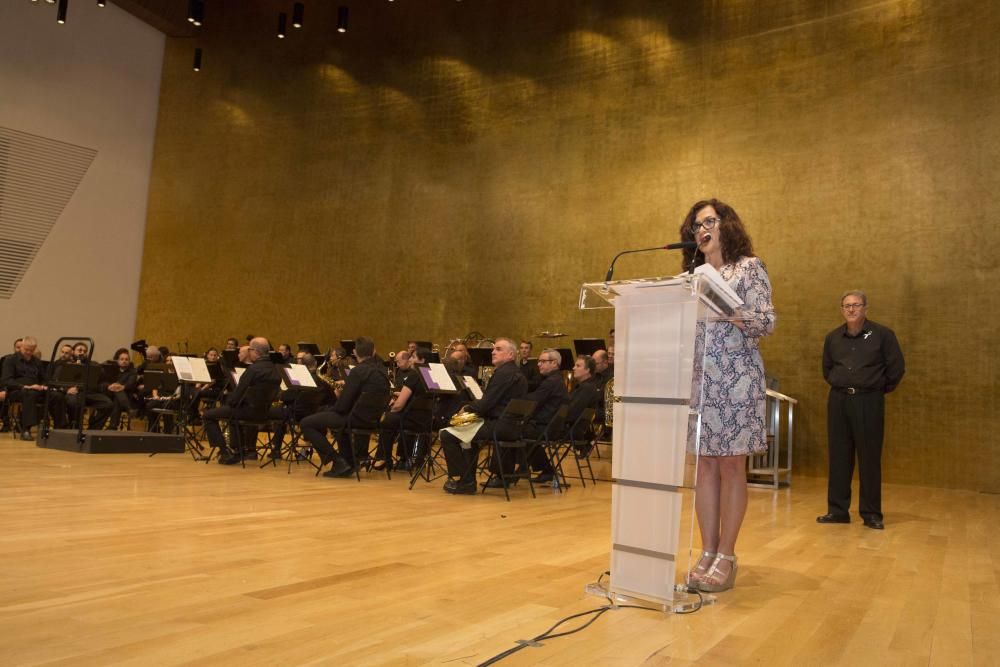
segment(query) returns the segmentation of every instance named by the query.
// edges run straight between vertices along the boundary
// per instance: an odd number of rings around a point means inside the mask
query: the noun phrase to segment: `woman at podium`
[[[685,269],[706,263],[714,267],[744,302],[739,316],[731,321],[706,322],[702,335],[705,348],[703,372],[701,433],[697,474],[696,512],[703,546],[701,557],[688,576],[689,584],[707,593],[728,590],[734,586],[737,572],[736,543],[747,505],[746,461],[748,455],[767,451],[765,423],[766,387],[763,363],[759,350],[759,338],[773,332],[775,319],[770,282],[763,262],[754,255],[751,240],[740,218],[733,208],[715,199],[696,202],[681,225],[681,240],[697,242],[697,249],[684,250]]]

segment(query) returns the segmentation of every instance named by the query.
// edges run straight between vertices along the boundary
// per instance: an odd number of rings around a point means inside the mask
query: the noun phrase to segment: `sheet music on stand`
[[[300,387],[317,388],[316,382],[306,366],[299,364],[288,364],[282,366],[285,385],[292,387]]]
[[[208,369],[206,361],[200,357],[192,357],[176,356],[172,358],[175,371],[180,382],[188,382],[209,384],[213,381]]]
[[[431,362],[426,364],[418,364],[416,367],[420,373],[420,377],[425,387],[429,393],[438,394],[455,394],[461,391],[444,365],[440,363]]]
[[[466,387],[476,400],[482,399],[483,395],[482,389],[475,379],[469,376],[463,375],[462,379],[466,386]]]

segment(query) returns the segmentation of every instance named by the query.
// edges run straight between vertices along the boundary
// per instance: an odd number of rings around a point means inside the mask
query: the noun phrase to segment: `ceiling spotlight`
[[[199,27],[201,26],[204,18],[204,0],[193,0],[194,4],[191,21],[194,26]]]
[[[302,2],[296,2],[293,6],[293,13],[292,24],[294,28],[301,28],[303,24],[304,6]]]
[[[66,20],[68,5],[68,0],[59,0],[58,4],[57,15],[57,23],[61,24],[65,24]]]
[[[45,1],[49,4],[55,4],[56,2],[56,0],[47,0]]]
[[[338,9],[337,32],[344,33],[347,31],[349,10],[347,6],[340,6]]]
[[[98,7],[104,8],[106,5],[106,0],[96,0],[98,1],[96,3]]]
[[[193,70],[200,73],[202,64],[202,48],[196,48],[194,52]]]
[[[279,14],[278,27],[277,37],[280,39],[284,39],[286,35],[287,14],[283,12]]]

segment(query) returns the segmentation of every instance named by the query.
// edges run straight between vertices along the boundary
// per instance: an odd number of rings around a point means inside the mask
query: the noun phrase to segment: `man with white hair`
[[[49,392],[45,383],[43,363],[34,355],[38,344],[34,338],[27,336],[21,339],[18,353],[7,357],[0,372],[0,385],[9,391],[9,400],[13,402],[20,401],[22,405],[21,426],[22,431],[20,436],[22,440],[32,440],[30,429],[39,423],[38,401],[45,400],[48,393],[48,409],[56,428],[64,428],[67,422],[65,398],[61,392],[53,391]]]
[[[508,434],[504,432],[505,424],[499,419],[512,399],[523,397],[527,392],[527,380],[517,365],[518,346],[511,338],[497,338],[492,351],[492,360],[495,370],[485,391],[483,397],[465,406],[461,411],[478,415],[486,421],[467,444],[445,429],[440,434],[440,439],[447,463],[449,479],[443,487],[446,492],[454,494],[473,494],[477,493],[476,480],[476,469],[481,442],[492,439],[495,433],[499,438],[516,437],[520,434]]]

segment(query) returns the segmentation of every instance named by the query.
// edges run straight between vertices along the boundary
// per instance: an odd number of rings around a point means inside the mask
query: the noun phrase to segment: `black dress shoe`
[[[353,475],[353,467],[340,457],[334,459],[332,469],[324,473],[323,476],[333,478],[345,478]]]
[[[476,482],[470,482],[468,483],[456,483],[454,486],[450,487],[446,485],[443,489],[447,492],[456,495],[474,495],[478,492]]]
[[[845,524],[850,523],[850,517],[847,515],[841,515],[830,513],[825,514],[816,518],[817,523],[826,524]]]
[[[884,530],[884,524],[882,520],[878,519],[863,519],[864,526],[873,529],[880,530]]]
[[[217,462],[221,465],[237,465],[241,463],[241,457],[237,454],[220,454]]]
[[[552,481],[554,477],[552,473],[541,473],[530,480],[535,484],[539,484],[548,483]]]
[[[494,489],[503,488],[504,484],[500,477],[496,476],[498,477],[493,477],[483,484],[486,488]]]

